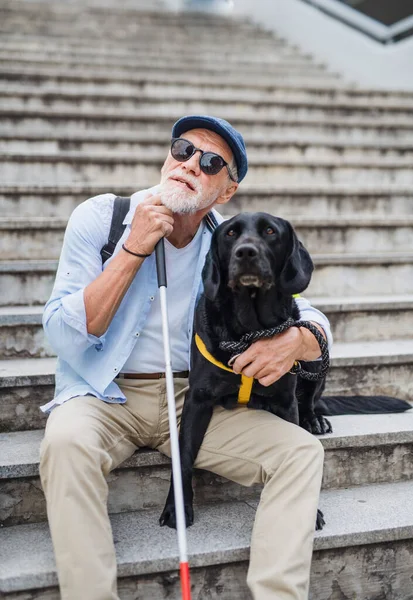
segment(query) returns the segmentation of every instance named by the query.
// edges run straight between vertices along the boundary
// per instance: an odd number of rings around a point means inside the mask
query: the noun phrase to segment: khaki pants
[[[116,584],[116,559],[111,527],[107,510],[108,486],[105,477],[139,447],[150,446],[170,456],[165,380],[122,380],[117,381],[127,398],[126,404],[108,404],[92,396],[75,397],[54,409],[48,419],[44,438],[41,445],[40,475],[47,502],[48,517],[56,560],[62,600],[119,600]],[[216,407],[195,465],[246,486],[259,482],[264,484],[252,534],[250,564],[247,579],[254,600],[307,600],[308,586],[316,513],[322,476],[323,450],[319,441],[304,430],[264,411],[254,411],[241,406],[231,411]],[[181,414],[187,383],[187,379],[175,379],[177,414]]]

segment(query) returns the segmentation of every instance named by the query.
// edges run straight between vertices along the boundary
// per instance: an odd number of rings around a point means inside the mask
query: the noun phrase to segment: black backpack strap
[[[205,221],[208,228],[211,233],[218,227],[218,222],[212,211],[209,211],[205,217]]]
[[[112,217],[108,242],[101,248],[102,266],[106,261],[107,259],[111,257],[120,238],[121,238],[126,227],[123,223],[124,218],[130,209],[130,197],[116,197],[114,201]]]

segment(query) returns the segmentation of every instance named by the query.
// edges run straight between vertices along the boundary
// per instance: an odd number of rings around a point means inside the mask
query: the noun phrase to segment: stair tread
[[[391,150],[411,150],[411,144],[407,141],[392,138],[387,140],[377,136],[377,140],[362,139],[358,140],[346,139],[336,139],[315,133],[304,137],[287,132],[279,132],[275,135],[270,133],[264,134],[251,132],[244,135],[248,148],[255,145],[274,146],[278,148],[287,146],[308,147],[326,146],[336,148]],[[166,131],[137,131],[131,132],[119,130],[103,131],[74,130],[69,132],[56,131],[47,131],[31,132],[5,131],[1,133],[2,140],[47,141],[66,142],[126,142],[156,145],[164,147],[168,145],[170,141]],[[65,149],[58,151],[64,153]]]
[[[108,108],[100,107],[99,110],[86,108],[78,109],[61,107],[53,109],[40,107],[36,108],[11,107],[0,107],[0,116],[29,117],[52,119],[70,118],[77,119],[131,121],[143,120],[147,121],[155,119],[172,123],[179,115],[171,106],[167,111],[156,108],[152,111],[146,108],[132,110],[128,109],[120,111]],[[361,116],[352,117],[329,115],[323,117],[317,115],[297,116],[293,114],[278,115],[258,113],[252,109],[243,113],[238,112],[232,119],[233,126],[264,124],[279,124],[283,126],[290,125],[306,125],[348,127],[371,128],[377,128],[377,117]],[[380,119],[380,126],[395,129],[413,129],[413,118],[400,118],[396,120],[394,116],[387,116]],[[221,110],[222,118],[231,118],[230,112]]]
[[[334,433],[318,437],[326,450],[339,448],[366,447],[397,444],[413,443],[413,408],[407,412],[401,413],[370,415],[344,415],[329,417],[333,426]],[[37,476],[39,463],[39,447],[44,434],[44,430],[30,430],[6,433],[0,433],[0,479]],[[138,451],[129,459],[122,464],[120,468],[143,467],[165,465],[169,465],[171,460],[155,450],[145,449]]]
[[[413,534],[413,514],[409,507],[413,491],[413,481],[356,487],[347,489],[322,491],[319,507],[325,512],[327,523],[323,531],[315,533],[314,551],[412,538]],[[249,555],[249,543],[255,511],[254,503],[231,502],[197,507],[195,524],[188,530],[188,545],[191,568],[247,560]],[[158,527],[159,509],[112,515],[111,520],[116,547],[119,577],[123,577],[177,570],[179,563],[175,530]],[[0,530],[0,591],[7,592],[57,585],[55,565],[49,531],[46,523],[7,527]]]
[[[318,217],[287,215],[283,215],[283,218],[290,220],[295,227],[320,228],[327,228],[329,229],[350,227],[355,228],[390,228],[413,227],[413,215],[408,215],[404,217],[396,216],[384,216],[360,217],[342,215],[339,220],[335,217]],[[17,229],[59,229],[66,228],[68,219],[56,217],[42,217],[8,216],[6,217],[0,217],[0,230]],[[232,215],[222,215],[226,219],[231,218]]]
[[[211,91],[206,101],[212,102],[230,103],[237,102],[241,104],[264,107],[274,107],[278,106],[293,107],[307,107],[317,109],[335,110],[339,108],[351,109],[358,111],[362,110],[397,111],[412,111],[411,103],[407,101],[394,103],[386,102],[381,98],[375,99],[371,98],[359,99],[350,96],[346,97],[320,98],[309,96],[302,92],[303,97],[296,96],[292,98],[287,95],[290,90],[288,87],[284,88],[277,88],[277,95],[273,95],[269,92],[265,95],[255,95],[247,89],[243,92],[239,90],[230,92],[222,90],[216,95]],[[182,102],[182,96],[176,91],[172,91],[160,97],[155,90],[127,92],[94,90],[76,90],[59,87],[40,88],[27,86],[13,88],[9,85],[2,90],[1,86],[2,98],[27,97],[49,100],[53,99],[78,100],[92,99],[117,101],[122,100],[161,103]],[[205,96],[202,90],[195,87],[185,95],[185,101],[205,101]],[[305,62],[293,62],[298,59],[282,59],[278,62],[267,63],[268,65],[286,67],[298,66],[305,67]],[[242,69],[243,65],[256,66],[256,61],[236,63],[232,61],[233,66]],[[136,66],[139,67],[139,57],[136,57]],[[281,92],[285,93],[285,97],[281,96]]]
[[[78,162],[85,164],[96,162],[107,164],[155,165],[165,160],[166,151],[160,149],[149,154],[144,151],[136,151],[132,154],[128,152],[120,152],[114,153],[108,152],[66,151],[62,153],[49,152],[0,152],[0,161],[9,162],[48,162],[52,163],[61,162]],[[281,158],[250,153],[248,158],[250,168],[279,166],[321,168],[352,168],[356,169],[371,168],[396,169],[406,167],[411,167],[412,161],[411,156],[391,157],[372,157],[368,156],[362,157],[291,157]],[[83,114],[79,111],[78,116]],[[413,118],[411,124],[413,128]]]

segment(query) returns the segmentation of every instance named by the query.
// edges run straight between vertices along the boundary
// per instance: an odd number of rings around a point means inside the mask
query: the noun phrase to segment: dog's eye
[[[274,229],[270,227],[267,227],[266,232],[269,235],[271,235],[275,233]]]
[[[227,235],[231,237],[235,235],[235,231],[231,229],[232,230],[228,230]]]

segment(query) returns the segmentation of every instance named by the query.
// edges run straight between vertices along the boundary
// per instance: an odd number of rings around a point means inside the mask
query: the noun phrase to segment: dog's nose
[[[258,257],[258,252],[255,246],[251,244],[242,244],[236,249],[235,253],[235,257],[238,259],[253,259]]]

